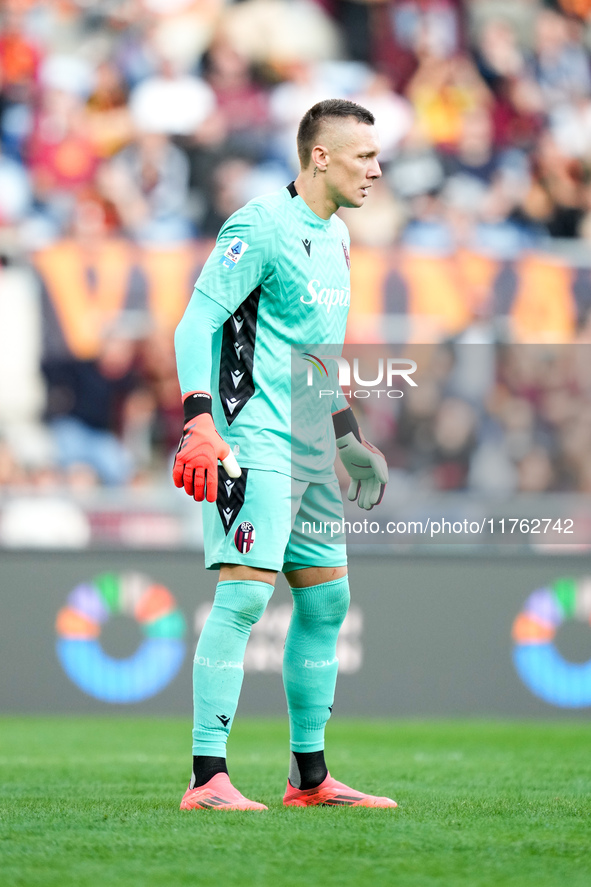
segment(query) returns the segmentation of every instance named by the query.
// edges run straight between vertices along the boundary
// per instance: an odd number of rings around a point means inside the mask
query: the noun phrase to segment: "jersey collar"
[[[285,187],[292,198],[299,197],[305,213],[307,214],[311,222],[315,223],[319,228],[326,228],[331,224],[332,218],[328,219],[324,219],[317,215],[300,196],[297,191],[295,185],[295,180]]]

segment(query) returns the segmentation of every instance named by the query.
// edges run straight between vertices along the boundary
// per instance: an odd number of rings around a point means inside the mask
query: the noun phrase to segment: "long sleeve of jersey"
[[[232,314],[274,269],[279,235],[276,218],[262,207],[252,203],[236,212],[225,222],[220,231],[215,246],[207,260],[196,283],[197,289],[222,305]]]
[[[211,392],[212,360],[212,341],[215,331],[221,327],[230,316],[230,312],[221,305],[196,288],[175,333],[175,348],[179,381],[183,396],[190,391],[202,391]]]
[[[273,218],[257,206],[241,209],[228,219],[219,233],[215,247],[207,260],[197,281],[193,295],[175,334],[175,344],[179,379],[183,395],[189,391],[211,391],[212,357],[212,336],[264,278],[273,264],[277,234]]]

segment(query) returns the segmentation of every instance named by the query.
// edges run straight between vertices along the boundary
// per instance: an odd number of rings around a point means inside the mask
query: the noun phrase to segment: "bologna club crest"
[[[236,547],[240,553],[245,554],[249,552],[253,545],[255,540],[255,528],[250,522],[244,521],[239,526],[235,533],[234,540]]]
[[[347,267],[350,271],[350,257],[345,243],[343,239],[342,241],[342,246],[344,254]]]

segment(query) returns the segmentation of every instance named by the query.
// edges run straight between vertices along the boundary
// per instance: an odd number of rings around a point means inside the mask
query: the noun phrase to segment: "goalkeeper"
[[[324,754],[324,729],[332,709],[337,674],[336,641],[349,604],[345,546],[339,540],[313,541],[301,531],[304,521],[343,521],[342,501],[334,467],[334,440],[351,479],[348,497],[367,510],[380,502],[388,470],[382,454],[364,440],[350,408],[335,408],[334,429],[329,436],[319,423],[317,440],[305,439],[305,459],[293,459],[291,347],[305,343],[343,344],[350,297],[349,234],[336,209],[362,206],[374,181],[381,175],[373,114],[355,103],[336,99],[317,103],[301,120],[296,141],[301,169],[295,181],[279,192],[251,201],[224,223],[174,338],[186,421],[173,468],[174,483],[202,504],[206,568],[220,570],[213,607],[201,634],[194,661],[193,770],[180,809],[262,810],[265,806],[244,797],[230,782],[226,764],[226,746],[242,686],[244,654],[251,628],[260,619],[273,592],[277,573],[284,572],[293,595],[293,612],[285,644],[283,677],[290,722],[290,759],[285,806],[329,805],[395,808],[395,801],[348,788],[328,774]]]

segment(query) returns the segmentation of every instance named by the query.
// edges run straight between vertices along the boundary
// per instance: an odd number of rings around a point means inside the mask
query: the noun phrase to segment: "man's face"
[[[362,207],[373,182],[382,175],[377,158],[380,148],[379,142],[374,127],[360,122],[352,117],[336,121],[331,121],[326,130],[326,180],[327,196],[335,203],[336,207]]]

